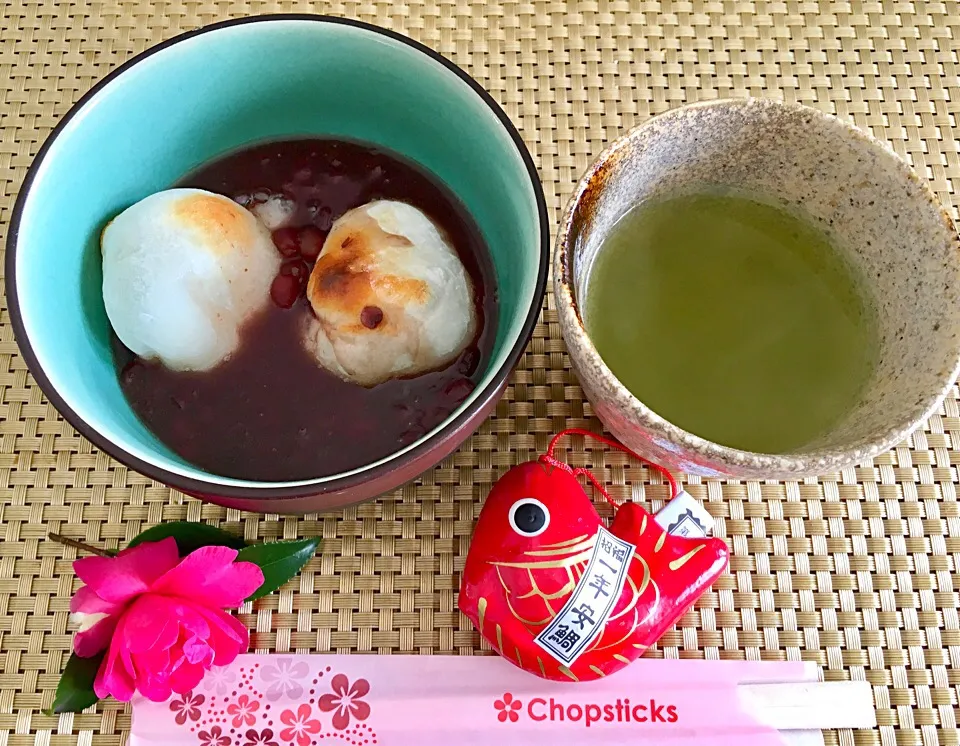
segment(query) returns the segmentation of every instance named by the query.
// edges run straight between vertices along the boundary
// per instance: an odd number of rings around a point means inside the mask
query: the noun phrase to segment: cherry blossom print
[[[227,714],[232,717],[232,724],[234,728],[239,728],[245,725],[250,726],[255,723],[256,717],[254,714],[260,707],[260,703],[256,700],[252,700],[245,694],[239,697],[237,701],[227,707]]]
[[[213,726],[209,731],[201,730],[198,735],[201,746],[230,746],[231,742],[231,738],[227,735],[223,734],[222,729],[218,726]]]
[[[188,691],[179,698],[170,702],[169,709],[176,713],[175,720],[177,724],[184,725],[188,719],[195,722],[199,720],[201,715],[199,707],[206,700],[203,695],[193,695],[192,691]]]
[[[280,746],[274,739],[274,733],[269,727],[260,731],[250,729],[246,731],[244,735],[243,746]]]
[[[297,746],[309,746],[313,740],[311,736],[320,732],[322,726],[318,720],[310,718],[312,710],[309,704],[300,704],[295,713],[292,709],[284,711],[280,717],[281,722],[288,727],[280,731],[280,737],[283,741],[291,743],[296,742]]]
[[[212,692],[222,696],[232,689],[237,679],[237,675],[229,667],[223,666],[215,666],[208,671],[203,682],[203,687],[205,691]]]
[[[522,703],[516,699],[509,693],[505,693],[502,698],[495,701],[494,706],[498,713],[498,718],[499,722],[517,722],[519,719],[519,711],[522,707]]]
[[[299,682],[309,676],[309,666],[303,661],[297,661],[291,658],[280,658],[273,664],[264,665],[260,674],[262,681],[267,684],[264,694],[269,701],[276,701],[284,697],[295,699],[302,697],[305,687]]]
[[[370,707],[363,699],[370,691],[369,683],[364,679],[357,679],[351,687],[346,676],[342,674],[337,674],[330,683],[334,693],[323,695],[318,702],[319,709],[324,712],[334,712],[332,720],[333,726],[338,730],[344,730],[349,726],[351,717],[358,721],[366,720],[370,714]]]

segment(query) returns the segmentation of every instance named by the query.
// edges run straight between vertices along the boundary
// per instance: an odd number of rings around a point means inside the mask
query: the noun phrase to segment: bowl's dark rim
[[[20,187],[9,225],[5,262],[7,303],[15,336],[28,367],[43,392],[65,419],[79,432],[99,448],[130,468],[169,486],[187,491],[226,497],[257,498],[289,498],[347,490],[397,469],[430,451],[438,443],[455,436],[456,431],[465,425],[473,413],[486,404],[517,363],[535,327],[545,294],[550,254],[550,232],[545,198],[536,166],[516,127],[492,96],[464,70],[434,50],[400,33],[358,20],[323,15],[301,14],[273,14],[225,20],[186,32],[159,43],[135,56],[112,71],[97,83],[74,104],[49,135],[37,153]],[[416,447],[384,464],[344,477],[309,482],[295,486],[239,486],[185,477],[139,459],[96,431],[67,404],[46,376],[38,361],[24,327],[16,285],[16,259],[19,228],[23,209],[35,177],[51,146],[74,116],[98,93],[132,67],[156,53],[183,41],[228,27],[276,21],[302,21],[346,25],[381,35],[402,43],[440,63],[464,82],[482,99],[497,117],[511,138],[527,169],[536,198],[541,232],[540,263],[533,300],[518,338],[501,367],[477,397],[473,405]]]

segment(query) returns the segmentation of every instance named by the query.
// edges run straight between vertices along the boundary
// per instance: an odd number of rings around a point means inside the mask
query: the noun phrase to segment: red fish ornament
[[[571,429],[556,435],[543,457],[510,469],[492,488],[481,512],[462,576],[458,607],[471,619],[483,637],[507,660],[536,675],[558,681],[588,681],[614,673],[636,659],[666,631],[724,571],[728,561],[728,548],[723,540],[682,538],[667,533],[646,510],[634,503],[616,504],[587,469],[574,469],[553,457],[554,446],[561,436],[572,433],[593,437],[626,452],[624,446],[586,431]],[[576,478],[584,474],[615,507],[616,516],[607,531],[592,502]],[[679,488],[667,470],[651,464],[668,478],[675,497]]]

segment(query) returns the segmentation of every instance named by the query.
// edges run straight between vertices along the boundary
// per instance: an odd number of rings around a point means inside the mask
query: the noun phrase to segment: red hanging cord
[[[612,439],[581,428],[568,428],[559,432],[552,438],[545,454],[541,456],[540,460],[553,466],[564,470],[576,476],[581,475],[585,476],[615,510],[619,508],[619,504],[612,498],[603,486],[590,471],[582,467],[574,469],[567,464],[555,458],[553,452],[559,440],[567,435],[580,435],[594,439],[610,447],[624,452],[658,472],[667,480],[671,488],[671,499],[677,496],[680,490],[677,481],[669,470],[640,456],[622,444]]]

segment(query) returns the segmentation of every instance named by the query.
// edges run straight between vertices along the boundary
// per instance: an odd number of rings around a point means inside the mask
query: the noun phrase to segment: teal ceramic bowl
[[[324,510],[367,499],[405,483],[455,450],[493,408],[536,323],[546,283],[549,235],[545,204],[536,169],[516,129],[491,97],[468,75],[435,52],[399,34],[354,21],[317,16],[260,16],[221,23],[179,36],[136,57],[95,86],[65,117],[37,155],[19,194],[9,232],[6,262],[7,299],[18,343],[37,382],[66,419],[97,446],[139,472],[185,492],[231,507],[267,512]],[[499,320],[494,349],[487,370],[471,396],[446,421],[417,442],[381,460],[345,473],[300,482],[254,482],[216,476],[190,465],[157,440],[135,416],[121,392],[112,359],[108,322],[102,302],[99,233],[107,220],[146,195],[167,188],[203,162],[250,143],[306,135],[340,136],[372,142],[406,156],[434,173],[456,193],[479,224],[492,255],[498,284]]]

